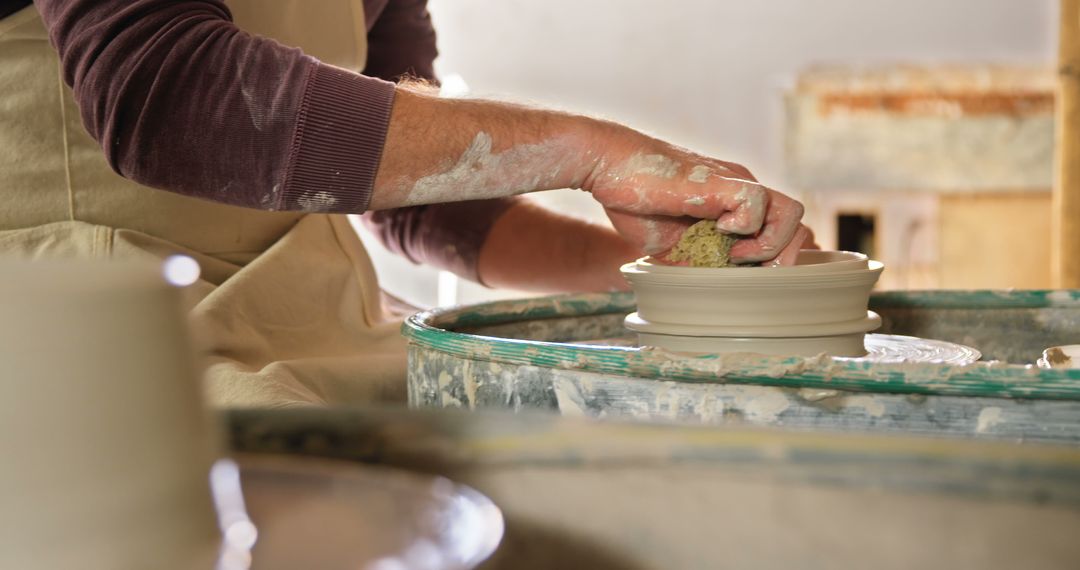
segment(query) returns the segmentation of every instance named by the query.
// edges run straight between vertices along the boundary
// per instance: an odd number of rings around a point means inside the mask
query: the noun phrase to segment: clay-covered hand
[[[819,250],[821,247],[816,244],[813,232],[810,228],[800,223],[792,239],[779,255],[768,263],[770,265],[794,265],[800,250],[805,249]]]
[[[615,228],[646,254],[660,257],[674,246],[686,228],[701,219],[715,219],[720,231],[745,236],[732,247],[731,260],[736,263],[775,262],[781,264],[791,264],[808,235],[800,224],[804,208],[798,201],[761,185],[744,166],[709,158],[657,141],[651,141],[649,147],[634,150],[609,162],[606,156],[588,184],[592,194],[605,208]]]

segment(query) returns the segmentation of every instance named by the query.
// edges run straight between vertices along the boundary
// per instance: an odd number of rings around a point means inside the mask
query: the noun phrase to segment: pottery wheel
[[[937,340],[898,335],[866,334],[864,344],[868,354],[861,357],[833,357],[838,360],[851,361],[865,361],[879,363],[901,363],[906,362],[962,365],[974,363],[982,357],[978,350],[964,345]],[[636,339],[629,337],[621,339],[607,339],[579,342],[579,344],[622,346],[638,346]]]
[[[959,365],[969,364],[978,361],[982,354],[976,349],[963,345],[936,340],[897,335],[867,334],[863,342],[868,353],[865,357],[851,358],[836,358],[844,360],[853,360],[886,363],[916,362],[923,363],[935,363]]]
[[[898,363],[907,362],[963,365],[975,362],[981,358],[981,354],[978,350],[964,345],[937,340],[898,335],[874,334],[867,334],[863,341],[868,354],[861,357],[833,357],[838,360],[849,361],[865,361],[879,363]],[[577,344],[600,346],[622,346],[629,347],[640,346],[633,335],[620,338],[578,341]]]

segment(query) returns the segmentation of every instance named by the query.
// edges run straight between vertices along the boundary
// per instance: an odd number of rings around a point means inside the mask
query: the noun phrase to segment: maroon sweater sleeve
[[[364,224],[388,249],[413,261],[447,270],[474,281],[479,281],[478,264],[480,251],[494,222],[520,198],[509,198],[416,206],[368,213],[363,218]],[[436,36],[425,0],[370,0],[366,5],[371,11],[367,14],[370,28],[367,65],[364,74],[396,81],[409,76],[436,82],[433,63],[437,56]]]
[[[361,212],[368,204],[387,130],[394,89],[391,83],[334,68],[274,41],[245,33],[231,23],[231,15],[221,0],[35,0],[61,58],[65,81],[72,86],[86,127],[101,144],[112,167],[123,175],[148,186],[227,203],[270,210]]]
[[[463,277],[479,282],[478,265],[480,251],[495,221],[517,201],[510,199],[496,199],[436,204],[381,211],[368,212],[362,219],[366,227],[390,250],[409,259],[415,263],[422,263],[453,272]]]

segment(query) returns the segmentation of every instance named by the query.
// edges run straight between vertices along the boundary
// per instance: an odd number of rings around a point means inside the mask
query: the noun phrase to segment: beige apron
[[[69,89],[62,81],[59,61],[36,10],[31,6],[0,21],[0,227],[0,255],[160,259],[179,252],[192,256],[202,265],[202,278],[187,290],[193,331],[208,355],[207,391],[215,405],[263,406],[405,400],[404,343],[397,331],[400,324],[387,318],[380,305],[379,290],[371,262],[345,216],[260,211],[218,204],[142,187],[112,172],[98,144],[85,132]],[[358,71],[366,58],[366,31],[361,0],[229,0],[240,27],[297,46],[327,62]]]

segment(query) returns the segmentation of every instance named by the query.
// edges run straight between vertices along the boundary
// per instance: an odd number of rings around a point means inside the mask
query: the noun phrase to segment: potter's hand
[[[605,206],[617,230],[640,250],[651,255],[665,252],[676,244],[683,231],[699,219],[715,219],[721,231],[747,236],[736,243],[731,253],[734,262],[789,261],[798,246],[793,240],[803,209],[801,204],[756,182],[744,167],[695,154],[620,125],[583,116],[490,101],[441,99],[425,92],[399,86],[394,102],[385,145],[368,207],[375,210],[436,203],[491,198],[558,188],[581,188],[589,191]]]
[[[731,250],[732,261],[736,263],[769,262],[791,264],[808,235],[799,228],[804,206],[793,199],[762,185],[741,165],[708,158],[650,139],[647,148],[637,149],[608,164],[606,157],[591,181],[590,191],[603,204],[613,224],[619,232],[649,255],[663,254],[674,246],[687,228],[700,219],[715,219],[721,231],[745,236]]]

